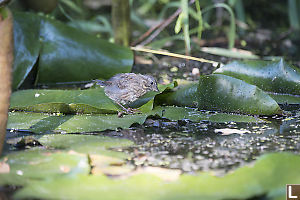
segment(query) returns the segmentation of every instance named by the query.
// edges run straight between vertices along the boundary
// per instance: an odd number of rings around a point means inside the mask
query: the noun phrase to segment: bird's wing
[[[123,74],[121,75],[115,80],[119,88],[122,89],[128,88],[130,85],[130,81],[131,83],[133,78],[134,80],[134,76],[130,73],[126,74]]]

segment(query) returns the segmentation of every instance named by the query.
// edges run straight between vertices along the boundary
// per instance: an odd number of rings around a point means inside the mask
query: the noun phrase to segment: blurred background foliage
[[[229,48],[235,47],[245,49],[262,56],[284,56],[292,60],[296,61],[299,56],[299,49],[300,37],[299,33],[300,25],[300,2],[296,0],[291,0],[285,1],[279,0],[275,0],[271,2],[266,0],[255,1],[235,0],[176,0],[150,0],[146,1],[140,0],[129,0],[130,6],[131,30],[131,45],[146,45],[154,49],[172,49],[173,52],[183,53],[196,52],[200,47],[207,46]],[[111,20],[111,0],[12,0],[10,6],[13,11],[20,10],[24,10],[44,13],[49,16],[60,20],[72,26],[113,42],[113,28]],[[137,42],[137,39],[152,27],[166,20],[176,12],[178,8],[182,9],[181,14],[178,14],[174,20],[152,40],[146,39]]]

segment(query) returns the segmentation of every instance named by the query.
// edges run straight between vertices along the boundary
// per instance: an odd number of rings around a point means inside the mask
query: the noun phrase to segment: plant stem
[[[6,127],[8,115],[9,101],[11,90],[11,71],[13,60],[13,24],[12,15],[8,8],[2,7],[0,10],[0,36],[1,40],[0,51],[0,155],[1,155],[5,139],[6,131]]]
[[[130,9],[129,0],[112,0],[112,21],[114,33],[114,39],[116,44],[119,44],[125,46],[129,46],[130,42],[131,35],[130,22]]]

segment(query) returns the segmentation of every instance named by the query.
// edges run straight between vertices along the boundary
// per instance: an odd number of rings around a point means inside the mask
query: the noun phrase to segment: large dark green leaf
[[[241,80],[235,78],[220,74],[215,74],[208,76],[202,76],[199,81],[198,92],[198,107],[201,109],[206,109],[219,110],[231,112],[237,112],[250,114],[263,115],[268,115],[279,114],[282,112],[280,108],[274,99],[273,99],[266,93],[259,88],[253,85],[251,85]]]
[[[198,83],[196,82],[194,83],[192,83],[180,86],[173,91],[169,91],[161,94],[156,97],[155,99],[156,103],[161,104],[182,106],[191,107],[197,107],[198,103],[198,97],[197,93],[198,89]]]
[[[165,93],[158,96],[157,99],[158,103],[165,103],[169,105],[173,105],[193,107],[197,107],[200,109],[215,110],[219,110],[227,112],[236,112],[248,114],[261,115],[269,115],[282,113],[276,101],[263,91],[257,87],[249,84],[241,80],[231,77],[219,74],[213,74],[215,75],[203,76],[200,77],[199,83],[192,83],[182,87],[174,92]]]
[[[248,83],[255,85],[265,91],[287,94],[291,94],[300,95],[300,70],[297,68],[286,63],[282,60],[278,61],[236,61],[228,64],[216,70],[214,73],[220,74],[224,74],[230,76],[243,80]]]
[[[14,53],[13,76],[13,89],[17,89],[24,81],[32,69],[38,58],[41,46],[40,39],[40,19],[35,15],[14,14]]]
[[[89,80],[98,78],[107,79],[117,73],[127,72],[131,71],[131,67],[133,63],[133,53],[127,48],[110,43],[104,40],[99,39],[94,36],[68,26],[60,22],[50,19],[42,18],[41,33],[41,37],[43,38],[42,45],[42,49],[40,53],[38,76],[38,83],[45,83],[68,82]]]
[[[131,67],[133,63],[133,52],[127,48],[113,44],[83,32],[84,31],[77,30],[51,18],[30,13],[14,13],[15,23],[14,33],[15,45],[14,76],[13,88],[16,89],[22,84],[37,61],[39,56],[39,61],[37,67],[37,72],[36,83],[45,84],[49,83],[66,82],[85,81],[98,78],[106,79],[117,73],[127,72],[131,71]]]

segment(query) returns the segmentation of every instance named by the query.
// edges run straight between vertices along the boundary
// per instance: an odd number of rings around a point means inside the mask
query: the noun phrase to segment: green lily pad
[[[121,147],[133,145],[133,142],[129,140],[125,139],[106,137],[108,136],[90,135],[76,135],[70,134],[66,135],[56,134],[53,134],[49,135],[44,135],[40,137],[37,138],[40,143],[45,146],[57,149],[66,150],[74,150],[81,153],[86,153],[90,154],[99,153],[96,146],[91,146],[91,149],[87,147],[92,143],[97,143],[98,148],[104,149],[109,148],[117,147]],[[81,147],[88,148],[89,150],[90,151],[86,151]],[[81,149],[84,150],[85,151],[81,151],[77,149]]]
[[[298,104],[299,106],[300,102],[300,95],[295,95],[283,94],[273,93],[269,93],[270,96],[279,104]]]
[[[22,90],[14,92],[11,97],[10,105],[10,109],[28,111],[56,113],[54,112],[69,113],[116,113],[120,108],[114,104],[112,100],[107,97],[104,92],[103,88],[95,88],[97,89],[77,90]]]
[[[249,84],[241,80],[220,74],[214,74],[207,76],[200,76],[199,84],[197,83],[192,83],[184,86],[174,91],[168,93],[164,93],[156,97],[158,104],[177,105],[177,106],[198,107],[199,109],[218,110],[225,112],[236,112],[245,114],[260,115],[267,115],[278,114],[282,112],[275,100],[273,99],[266,93],[257,87]]]
[[[57,150],[62,150],[67,151],[71,150],[75,151],[79,153],[88,154],[97,154],[116,157],[121,158],[126,158],[129,156],[124,153],[108,150],[111,148],[123,147],[133,145],[132,141],[125,139],[106,137],[108,136],[88,135],[75,135],[71,134],[65,135],[57,134],[51,135],[44,135],[41,137],[36,137],[37,140],[44,146],[48,148],[54,148]]]
[[[15,57],[13,71],[14,78],[13,89],[19,88],[33,68],[34,64],[38,61],[37,66],[37,76],[33,77],[38,84],[55,84],[59,82],[67,82],[86,81],[99,78],[103,79],[107,79],[118,73],[130,72],[133,62],[133,52],[128,48],[113,44],[89,34],[71,27],[48,17],[29,13],[14,13],[14,25]]]
[[[45,84],[46,83],[69,82],[89,80],[98,78],[107,79],[118,73],[130,72],[133,62],[133,55],[132,51],[125,47],[113,44],[101,39],[97,38],[94,36],[68,26],[58,21],[43,17],[42,18],[42,23],[40,29],[40,35],[43,39],[42,44],[42,48],[40,53],[38,73],[38,78],[37,82]]]
[[[29,130],[31,126],[37,123],[43,119],[48,117],[51,115],[44,113],[40,113],[22,112],[9,112],[8,115],[9,115],[7,125],[7,129],[24,130]]]
[[[196,81],[195,83],[185,84],[187,85],[182,85],[177,88],[173,91],[166,92],[157,96],[156,99],[155,98],[157,104],[164,105],[173,105],[187,107],[197,107],[198,105],[198,94],[197,96],[198,90],[198,84]]]
[[[41,46],[40,37],[39,33],[40,19],[33,15],[26,15],[26,18],[22,15],[14,14],[14,52],[13,75],[13,81],[12,88],[15,89],[19,88],[29,74],[32,69],[38,58]]]
[[[83,154],[78,154],[62,152],[51,152],[43,150],[35,149],[26,151],[11,153],[6,156],[5,161],[10,167],[9,173],[0,173],[0,185],[10,184],[17,185],[21,185],[25,183],[29,180],[38,180],[56,177],[60,177],[66,175],[71,175],[80,174],[89,175],[90,166],[88,164],[88,157]]]
[[[143,124],[147,117],[147,115],[143,114],[137,114],[135,115],[125,115],[121,118],[120,118],[116,115],[76,115],[71,119],[67,121],[58,127],[57,128],[56,130],[62,131],[67,133],[71,133],[78,132],[76,133],[86,132],[90,132],[101,131],[109,129],[110,130],[114,130],[118,128],[125,128],[123,129],[129,128],[132,124],[136,123],[139,124]]]
[[[33,148],[27,151],[8,153],[0,162],[0,168],[3,163],[9,165],[9,171],[5,173],[0,171],[0,185],[10,184],[15,185],[23,185],[28,184],[34,180],[51,179],[58,176],[83,174],[88,175],[90,171],[88,155],[113,156],[109,158],[124,159],[128,157],[126,153],[109,150],[112,148],[118,148],[133,145],[132,141],[126,139],[114,138],[104,136],[90,135],[62,135],[57,134],[53,135],[33,136],[44,148]]]
[[[278,153],[276,154],[271,154],[260,157],[253,165],[240,168],[222,177],[217,177],[207,173],[202,173],[198,175],[183,175],[176,181],[170,182],[166,182],[157,177],[146,174],[139,175],[124,179],[118,180],[108,178],[104,176],[91,176],[79,175],[72,178],[64,177],[60,177],[46,181],[40,181],[27,185],[16,193],[15,198],[38,198],[47,199],[51,198],[58,199],[64,198],[69,199],[92,199],[97,196],[101,196],[104,199],[141,199],[145,200],[150,199],[210,199],[214,200],[229,199],[249,199],[258,196],[271,194],[274,198],[281,194],[280,191],[285,190],[286,183],[298,183],[300,180],[300,176],[298,172],[298,168],[300,164],[300,156],[286,153]]]
[[[214,74],[222,74],[234,77],[243,80],[248,83],[256,86],[265,91],[285,94],[289,94],[300,95],[300,70],[297,68],[286,63],[282,60],[278,61],[235,61],[215,70]]]
[[[235,112],[251,114],[260,115],[268,115],[279,114],[282,112],[279,106],[274,99],[273,99],[266,93],[259,88],[253,85],[251,85],[241,80],[235,78],[220,74],[215,74],[208,76],[202,76],[199,81],[198,92],[198,107],[201,109],[220,110],[230,112]]]
[[[148,116],[144,114],[128,115],[124,115],[121,119],[115,114],[79,115],[52,115],[44,113],[37,113],[15,112],[10,112],[7,127],[8,129],[25,130],[40,134],[53,132],[58,133],[73,133],[92,132],[103,131],[108,129],[113,130],[120,128],[129,128],[133,123],[143,124],[147,117]]]

